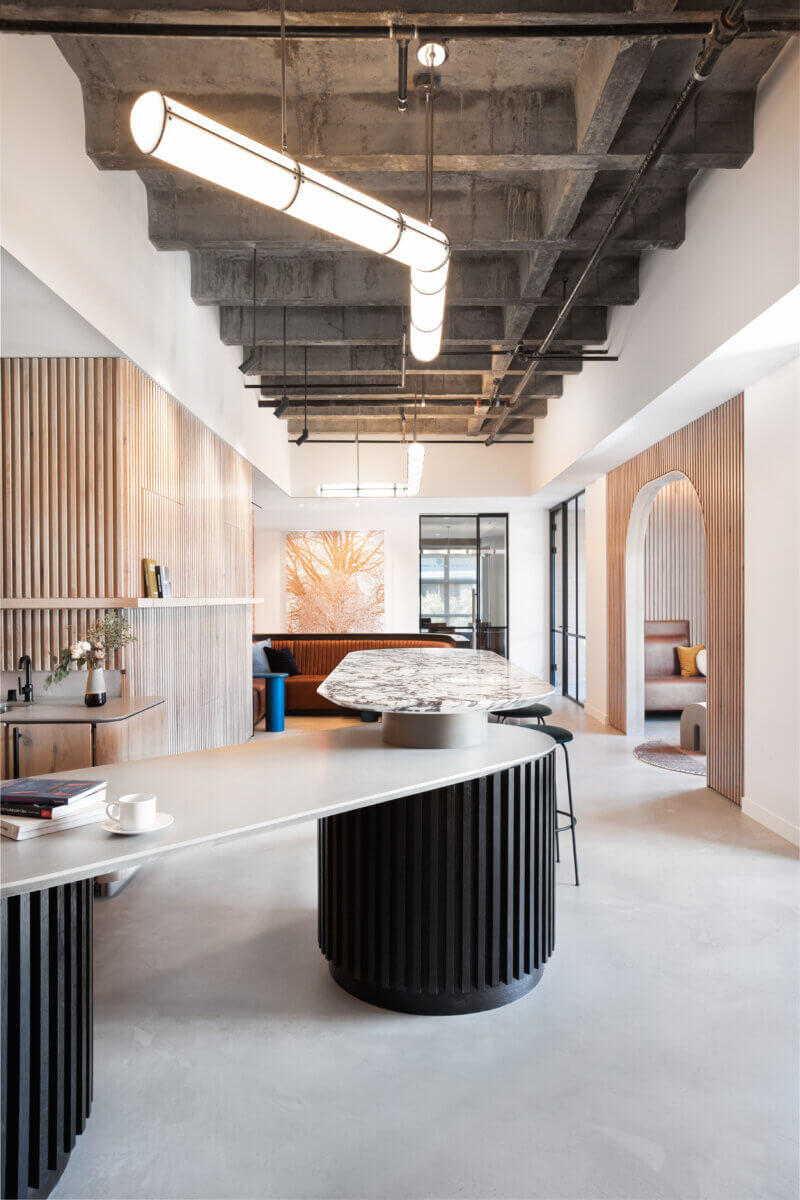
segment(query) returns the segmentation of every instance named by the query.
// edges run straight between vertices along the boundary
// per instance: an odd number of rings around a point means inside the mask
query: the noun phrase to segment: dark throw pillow
[[[271,646],[271,641],[267,639],[252,645],[252,671],[254,675],[268,673],[271,669],[267,660],[265,650]]]
[[[268,647],[265,652],[269,666],[270,672],[284,672],[290,676],[295,676],[301,674],[293,654],[292,650],[288,648],[282,650]]]

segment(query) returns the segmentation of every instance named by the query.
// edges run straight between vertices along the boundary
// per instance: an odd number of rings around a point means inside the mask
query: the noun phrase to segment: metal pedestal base
[[[461,713],[443,714],[427,714],[388,712],[382,713],[382,736],[385,743],[397,746],[430,749],[450,749],[465,748],[482,744],[488,740],[488,712],[469,710]]]

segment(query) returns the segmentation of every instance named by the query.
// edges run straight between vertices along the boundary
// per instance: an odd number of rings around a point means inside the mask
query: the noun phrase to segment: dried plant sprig
[[[55,655],[51,655],[51,672],[45,681],[45,690],[63,680],[72,669],[86,666],[89,670],[103,667],[107,653],[120,650],[136,639],[130,628],[127,616],[115,610],[108,610],[103,617],[87,630],[85,638],[63,648]]]

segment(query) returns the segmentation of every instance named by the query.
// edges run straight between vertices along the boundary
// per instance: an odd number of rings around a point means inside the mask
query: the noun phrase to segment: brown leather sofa
[[[253,642],[259,642],[269,638],[274,649],[291,649],[301,673],[286,679],[285,705],[287,714],[338,714],[345,711],[318,694],[317,688],[346,655],[352,651],[412,647],[456,648],[458,644],[455,638],[448,635],[402,634],[294,634],[253,634]],[[266,703],[266,685],[264,679],[253,679],[254,723],[264,718]]]
[[[681,711],[689,704],[706,700],[706,678],[702,676],[681,676],[676,646],[691,646],[689,620],[672,621],[646,621],[644,633],[645,691],[645,712]]]

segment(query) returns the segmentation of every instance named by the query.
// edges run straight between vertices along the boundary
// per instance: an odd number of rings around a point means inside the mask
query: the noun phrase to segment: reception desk
[[[5,1196],[48,1194],[62,1171],[91,1110],[93,1061],[92,951],[92,877],[234,838],[257,835],[302,821],[319,821],[319,942],[336,982],[364,1000],[402,1011],[442,1014],[476,1011],[507,1003],[534,987],[552,950],[554,933],[554,816],[552,739],[526,728],[491,725],[482,743],[454,750],[400,748],[384,743],[379,725],[261,739],[241,746],[80,770],[77,776],[107,780],[109,801],[126,792],[156,791],[160,809],[175,816],[174,825],[157,834],[119,838],[95,824],[24,842],[2,842],[2,928],[5,971],[2,1009]]]

